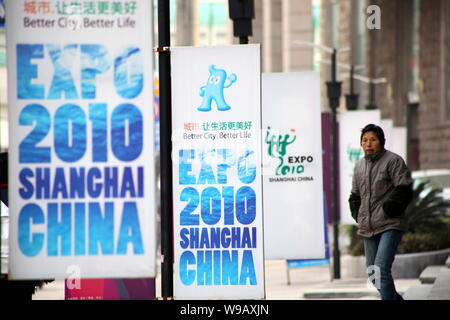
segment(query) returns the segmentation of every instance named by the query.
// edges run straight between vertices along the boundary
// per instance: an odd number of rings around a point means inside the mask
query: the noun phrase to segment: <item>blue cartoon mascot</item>
[[[205,86],[200,87],[200,95],[203,99],[202,103],[198,110],[206,112],[211,110],[211,104],[212,100],[214,100],[219,111],[225,111],[231,108],[225,101],[223,93],[224,89],[229,87],[236,81],[237,77],[234,73],[229,74],[227,78],[227,73],[225,70],[216,68],[215,65],[211,65],[209,68],[210,75]],[[224,83],[228,80],[227,84]]]

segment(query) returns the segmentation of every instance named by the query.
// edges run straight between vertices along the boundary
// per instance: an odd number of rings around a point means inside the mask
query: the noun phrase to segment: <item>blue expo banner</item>
[[[6,10],[4,0],[0,0],[0,28],[4,27],[6,14]]]
[[[172,73],[173,135],[174,234],[175,262],[175,299],[249,299],[264,298],[264,275],[261,176],[260,114],[261,110],[260,93],[260,45],[203,48],[177,47],[171,50]]]
[[[152,200],[155,196],[153,121],[152,37],[151,2],[121,2],[123,6],[114,5],[115,1],[103,1],[103,9],[89,10],[88,1],[60,1],[46,2],[17,0],[7,2],[8,22],[7,26],[8,74],[10,185],[10,260],[9,271],[11,279],[65,278],[74,274],[81,278],[136,277],[155,277],[155,206]]]

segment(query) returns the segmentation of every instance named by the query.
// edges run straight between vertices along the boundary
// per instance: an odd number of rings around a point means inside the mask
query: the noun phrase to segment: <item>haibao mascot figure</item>
[[[210,75],[206,85],[200,88],[200,95],[203,99],[201,106],[197,108],[200,111],[211,111],[211,103],[213,99],[216,103],[218,111],[225,111],[231,108],[226,102],[223,95],[223,90],[229,87],[236,81],[237,77],[234,73],[227,75],[226,71],[222,69],[216,69],[214,64],[209,67]],[[228,80],[227,84],[224,83]]]

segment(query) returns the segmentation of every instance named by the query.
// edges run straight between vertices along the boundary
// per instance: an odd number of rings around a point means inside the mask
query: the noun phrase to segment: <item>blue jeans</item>
[[[369,238],[364,238],[364,245],[367,271],[369,278],[378,290],[382,300],[403,300],[401,296],[397,293],[391,273],[391,269],[397,248],[404,233],[398,230],[388,230]]]

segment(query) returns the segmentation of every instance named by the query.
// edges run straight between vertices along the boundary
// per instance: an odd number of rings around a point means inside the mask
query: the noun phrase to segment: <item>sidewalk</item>
[[[291,284],[287,285],[287,278],[286,263],[284,260],[266,261],[266,295],[268,300],[297,300],[312,299],[316,300],[323,299],[331,299],[336,300],[340,299],[349,300],[380,300],[378,293],[374,286],[365,279],[352,279],[348,278],[332,280],[332,273],[329,266],[324,266],[293,268],[290,269],[290,274]],[[397,291],[402,294],[411,286],[420,284],[419,279],[395,279]],[[345,265],[340,266],[345,267]]]
[[[379,300],[379,296],[375,288],[364,279],[342,279],[331,281],[331,277],[330,266],[319,266],[295,268],[289,268],[291,283],[292,284],[288,285],[286,262],[285,260],[270,260],[265,263],[266,293],[266,300],[297,300],[312,299],[316,300],[320,299],[367,300]],[[64,281],[58,280],[44,286],[33,295],[33,300],[64,300]],[[403,294],[409,287],[420,284],[419,279],[396,279],[395,281],[398,293]],[[159,273],[156,282],[156,293],[157,297],[161,297],[160,277]],[[345,269],[345,264],[341,266]]]

